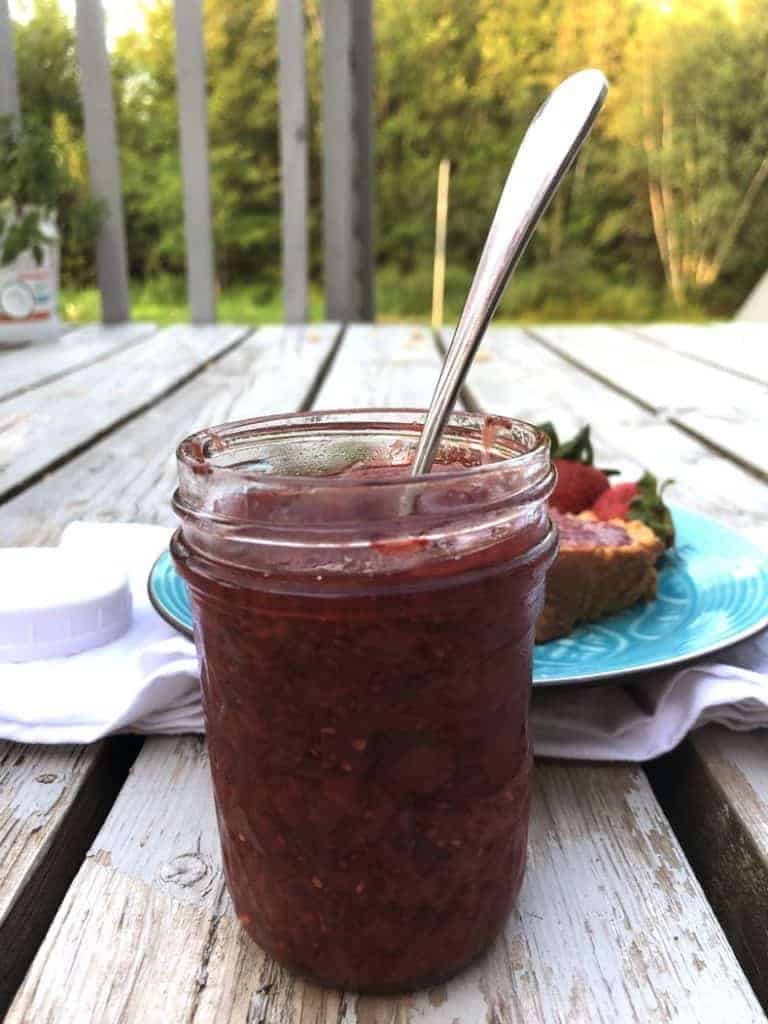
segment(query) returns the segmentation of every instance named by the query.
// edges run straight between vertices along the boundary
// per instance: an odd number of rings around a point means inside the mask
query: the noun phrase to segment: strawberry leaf
[[[643,475],[637,483],[638,492],[631,502],[628,516],[630,520],[638,520],[644,523],[662,540],[667,548],[671,547],[674,543],[675,537],[675,530],[671,514],[669,509],[662,499],[662,494],[667,485],[673,481],[667,480],[659,487],[656,477],[646,470]]]
[[[554,458],[554,453],[559,447],[559,438],[553,423],[549,421],[537,425],[538,429],[549,437],[552,456]]]
[[[589,424],[582,427],[572,439],[561,443],[553,424],[549,421],[538,425],[538,429],[547,434],[551,443],[551,457],[580,463],[592,466],[594,456],[593,447],[591,441]]]

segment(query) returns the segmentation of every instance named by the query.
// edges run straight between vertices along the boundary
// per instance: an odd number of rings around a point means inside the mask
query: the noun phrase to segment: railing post
[[[327,318],[346,320],[372,320],[374,315],[372,100],[373,76],[372,0],[323,0],[323,160],[324,266]]]
[[[278,17],[280,140],[282,214],[282,272],[285,323],[307,322],[309,312],[308,289],[308,144],[309,138],[304,36],[304,0],[278,0]]]
[[[130,305],[127,255],[121,181],[109,58],[106,44],[104,16],[100,0],[77,0],[76,13],[77,47],[91,189],[92,193],[106,203],[107,215],[101,226],[97,241],[97,273],[102,302],[102,318],[105,323],[118,323],[130,318]]]
[[[203,9],[202,0],[175,0],[174,9],[176,36],[176,62],[182,169],[184,188],[184,209],[187,287],[192,322],[202,324],[214,322],[216,318],[215,275],[210,186]]]
[[[11,116],[17,124],[20,117],[20,108],[12,24],[7,0],[0,0],[0,115]]]

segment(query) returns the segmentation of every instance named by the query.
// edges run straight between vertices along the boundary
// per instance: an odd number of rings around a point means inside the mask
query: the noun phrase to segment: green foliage
[[[0,251],[0,262],[7,263],[27,248],[34,249],[47,240],[40,230],[40,216],[55,215],[62,242],[62,275],[84,284],[94,278],[94,238],[105,211],[104,204],[89,197],[82,132],[82,117],[78,93],[74,32],[59,8],[58,0],[35,0],[32,15],[27,23],[15,26],[15,44],[23,120],[20,132],[14,135],[9,119],[0,119],[0,209],[6,231]]]
[[[49,217],[56,216],[60,201],[70,185],[70,176],[57,148],[53,132],[41,122],[31,120],[16,129],[11,117],[0,117],[0,266],[10,263],[24,251],[31,250],[38,265],[43,261],[43,247],[50,239],[42,229],[42,222]],[[77,209],[70,209],[69,224],[77,226],[79,233],[77,240],[80,245],[96,230],[101,212],[100,204],[87,200]]]
[[[177,276],[160,274],[144,282],[133,282],[131,289],[131,306],[133,318],[165,325],[186,321],[189,317],[183,279]],[[282,300],[279,288],[266,295],[263,289],[248,285],[231,285],[218,298],[219,319],[228,323],[258,324],[279,322],[282,318]],[[61,291],[61,307],[64,318],[71,322],[92,322],[100,318],[101,302],[97,288],[77,289],[66,287]],[[319,288],[313,287],[310,296],[310,319],[316,321],[323,320],[323,299]]]
[[[542,223],[505,297],[499,315],[525,320],[625,320],[731,314],[765,268],[768,237],[768,0],[593,0],[588,4],[557,0],[435,0],[376,0],[375,172],[378,311],[385,316],[425,317],[430,305],[436,173],[441,157],[451,160],[445,317],[457,316],[511,158],[534,110],[558,80],[582,66],[600,66],[612,81],[610,96],[591,139]],[[206,0],[206,22],[212,198],[219,284],[244,309],[240,284],[252,281],[260,304],[279,291],[280,198],[275,0]],[[179,282],[169,304],[181,299],[184,249],[172,0],[150,0],[146,32],[122,37],[112,57],[131,273],[147,283],[175,276]],[[54,0],[36,0],[34,17],[16,33],[24,105],[53,127],[71,170],[71,202],[87,187],[72,32]],[[306,0],[310,123],[310,233],[312,278],[321,283],[321,0]],[[70,282],[87,285],[92,263],[66,241],[63,272]]]
[[[57,115],[63,115],[80,133],[82,129],[82,116],[78,92],[75,34],[61,10],[58,0],[35,0],[29,21],[15,25],[15,44],[22,110],[26,118],[31,117],[52,128]]]

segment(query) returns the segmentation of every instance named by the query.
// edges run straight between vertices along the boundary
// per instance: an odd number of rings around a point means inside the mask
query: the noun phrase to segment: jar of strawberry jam
[[[547,438],[527,423],[463,412],[452,414],[431,474],[413,479],[408,472],[425,414],[398,410],[362,410],[272,417],[212,427],[185,440],[178,449],[179,485],[173,501],[182,524],[171,542],[174,561],[189,587],[200,661],[210,758],[227,880],[238,918],[249,935],[280,962],[329,986],[383,992],[421,987],[447,977],[478,955],[497,934],[521,885],[525,862],[532,764],[528,719],[534,625],[542,603],[545,574],[557,547],[546,509],[553,481]]]

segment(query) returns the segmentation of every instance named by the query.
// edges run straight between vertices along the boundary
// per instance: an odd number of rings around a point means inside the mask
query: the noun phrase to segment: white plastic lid
[[[15,281],[5,286],[0,292],[0,306],[5,314],[14,319],[23,319],[31,315],[35,306],[35,297],[28,285],[22,282]]]
[[[0,661],[11,662],[30,661],[73,654],[109,643],[125,633],[132,624],[132,599],[126,574],[114,566],[86,558],[82,551],[69,551],[64,548],[0,548]]]

